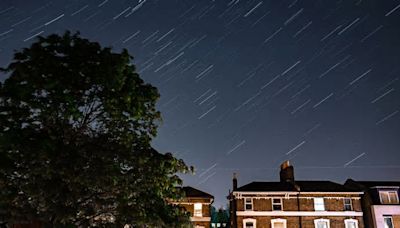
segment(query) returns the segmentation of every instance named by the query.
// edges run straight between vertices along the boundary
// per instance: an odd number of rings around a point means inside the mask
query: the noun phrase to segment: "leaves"
[[[180,198],[181,194],[173,188],[182,181],[175,173],[191,171],[183,161],[175,158],[170,154],[161,154],[150,147],[151,139],[156,136],[157,124],[160,120],[160,113],[154,108],[159,95],[156,88],[144,82],[135,71],[135,67],[131,63],[132,58],[125,49],[120,53],[113,53],[110,48],[102,48],[99,44],[82,38],[78,35],[67,32],[63,36],[53,35],[42,37],[35,43],[19,52],[15,53],[14,60],[4,71],[10,73],[10,77],[0,86],[0,189],[0,214],[7,222],[39,220],[57,226],[73,225],[83,227],[103,224],[130,224],[134,226],[144,224],[160,227],[178,226],[188,220],[177,207],[169,204],[167,200]]]

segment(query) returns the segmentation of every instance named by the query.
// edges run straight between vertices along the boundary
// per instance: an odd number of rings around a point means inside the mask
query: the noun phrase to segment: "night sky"
[[[184,183],[213,194],[216,206],[225,205],[233,171],[238,172],[239,186],[255,180],[277,181],[280,162],[290,159],[295,168],[296,178],[308,180],[320,179],[343,182],[349,177],[359,180],[400,180],[400,1],[395,0],[200,0],[13,0],[0,0],[0,66],[7,66],[14,51],[30,45],[38,35],[61,34],[66,30],[80,31],[82,36],[118,51],[126,47],[134,57],[134,62],[142,78],[160,89],[161,97],[158,107],[164,118],[152,146],[161,152],[170,152],[196,168],[195,176],[184,176]],[[1,74],[0,81],[8,76]]]

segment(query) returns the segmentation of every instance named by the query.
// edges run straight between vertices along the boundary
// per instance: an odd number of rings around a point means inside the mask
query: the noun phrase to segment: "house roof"
[[[369,188],[376,187],[400,187],[400,181],[357,181],[351,180],[354,182]]]
[[[277,192],[284,191],[282,192],[292,191],[296,191],[297,193],[299,187],[300,192],[355,192],[354,189],[345,186],[331,181],[295,181],[295,185],[289,182],[252,182],[239,188],[234,191],[249,192]]]
[[[207,193],[202,191],[189,186],[181,187],[181,189],[185,192],[185,196],[187,197],[204,198],[208,198],[212,199],[215,198],[211,195]]]

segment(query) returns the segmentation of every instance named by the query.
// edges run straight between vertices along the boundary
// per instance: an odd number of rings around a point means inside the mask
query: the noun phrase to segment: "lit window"
[[[345,228],[358,228],[358,220],[352,219],[346,219],[345,222]]]
[[[272,210],[277,211],[278,211],[282,210],[283,206],[282,205],[282,199],[280,198],[273,198],[272,201]]]
[[[324,202],[324,198],[314,198],[314,207],[315,211],[325,211]]]
[[[247,218],[249,219],[243,219],[243,228],[256,228],[256,220],[254,219]]]
[[[351,198],[345,198],[344,201],[344,210],[347,211],[351,211],[353,210],[352,206],[352,202]]]
[[[382,205],[383,204],[397,204],[399,203],[398,196],[396,191],[380,191],[379,193]]]
[[[285,219],[272,219],[271,222],[272,228],[286,228],[286,225],[287,223]]]
[[[253,203],[252,198],[245,198],[245,203],[244,207],[245,205],[245,210],[251,210],[249,211],[253,210]]]
[[[197,217],[202,217],[202,204],[200,203],[195,203],[194,206],[194,216]]]
[[[392,217],[390,216],[384,216],[384,228],[393,228],[393,224]]]
[[[328,219],[316,219],[315,221],[314,219],[315,228],[330,228],[330,224]]]

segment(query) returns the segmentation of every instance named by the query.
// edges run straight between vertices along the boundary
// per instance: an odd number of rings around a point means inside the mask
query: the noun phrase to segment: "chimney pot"
[[[280,173],[280,181],[283,182],[289,182],[294,183],[294,168],[290,163],[289,161],[286,161],[282,163],[280,167],[281,168]]]
[[[237,190],[237,174],[235,173],[233,173],[233,181],[232,179],[233,183],[233,191]]]

